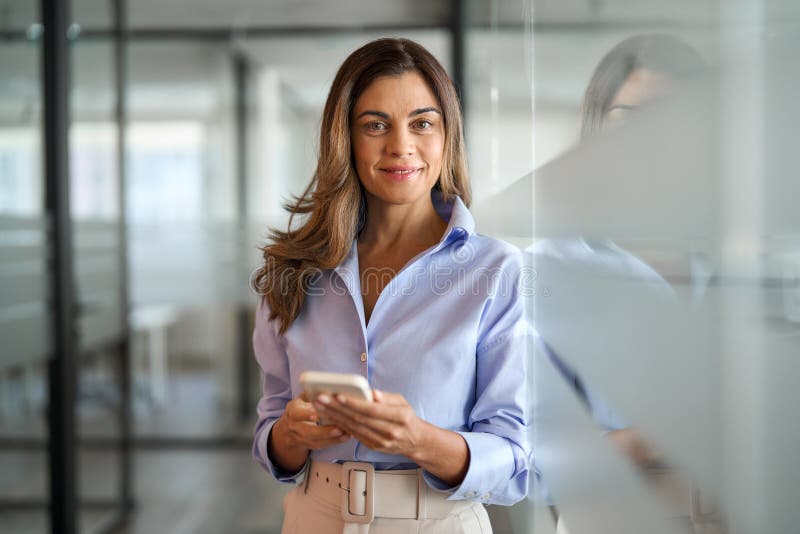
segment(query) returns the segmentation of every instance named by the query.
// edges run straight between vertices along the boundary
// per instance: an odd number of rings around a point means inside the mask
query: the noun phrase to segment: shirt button
[[[361,353],[360,358],[362,362],[366,362],[367,360],[367,354],[365,353]]]
[[[488,500],[490,497],[491,496],[490,493],[486,493],[480,498],[483,500]]]
[[[475,497],[476,493],[474,491],[470,491],[465,494],[465,495],[467,498],[471,498]]]

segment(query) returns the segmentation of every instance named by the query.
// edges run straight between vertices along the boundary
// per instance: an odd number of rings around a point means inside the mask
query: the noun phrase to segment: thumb
[[[406,405],[409,403],[407,401],[401,394],[397,393],[386,392],[375,389],[373,392],[373,398],[376,402],[385,404],[390,405]]]

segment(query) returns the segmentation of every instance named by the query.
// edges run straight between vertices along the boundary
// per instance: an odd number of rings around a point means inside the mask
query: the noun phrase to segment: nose
[[[398,128],[392,130],[386,138],[386,152],[393,157],[402,157],[412,155],[415,149],[415,146],[411,132],[404,128]]]

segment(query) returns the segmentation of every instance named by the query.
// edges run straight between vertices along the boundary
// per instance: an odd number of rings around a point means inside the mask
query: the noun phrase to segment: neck
[[[435,210],[430,194],[412,204],[396,205],[387,203],[367,193],[367,216],[364,228],[359,238],[359,243],[367,247],[379,249],[392,248],[399,245],[420,246],[428,246],[439,241],[447,226]]]

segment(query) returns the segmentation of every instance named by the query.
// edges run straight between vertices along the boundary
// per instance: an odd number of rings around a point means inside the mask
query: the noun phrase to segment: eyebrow
[[[380,117],[384,119],[389,120],[391,116],[384,112],[372,110],[365,110],[356,117],[357,120],[365,116],[372,115]],[[441,113],[438,108],[432,107],[428,107],[424,108],[420,108],[416,109],[409,113],[408,117],[410,117],[430,112],[434,112],[441,115]]]

